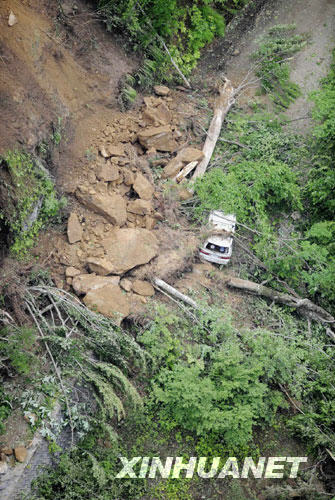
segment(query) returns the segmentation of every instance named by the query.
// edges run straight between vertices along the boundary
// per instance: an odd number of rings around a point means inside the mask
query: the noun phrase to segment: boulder
[[[1,453],[5,454],[5,455],[9,456],[13,454],[13,449],[9,447],[4,447],[1,449]]]
[[[148,106],[143,112],[143,119],[147,124],[156,126],[161,125],[165,125],[171,122],[171,114],[169,110],[165,104],[161,103],[157,108],[152,108],[154,107]]]
[[[82,237],[83,230],[78,217],[74,212],[72,212],[69,217],[68,221],[67,230],[68,239],[70,244],[72,244],[81,241]]]
[[[146,296],[153,296],[155,292],[154,288],[148,281],[140,280],[135,280],[132,284],[132,290],[139,295]]]
[[[164,169],[162,174],[162,178],[168,178],[175,177],[183,167],[185,165],[189,163],[194,161],[198,161],[202,159],[204,155],[202,151],[196,148],[191,147],[187,147],[180,151],[179,151],[175,158],[174,158],[168,163]]]
[[[130,186],[134,184],[135,178],[134,173],[128,168],[126,168],[122,170],[123,176],[123,181],[126,186]]]
[[[162,124],[166,124],[170,123],[172,118],[171,113],[169,109],[165,104],[166,103],[161,103],[156,109],[156,114],[159,120]]]
[[[135,181],[133,184],[133,188],[140,198],[144,200],[149,200],[152,198],[154,191],[154,187],[142,173],[138,172],[136,176]]]
[[[155,235],[150,230],[139,228],[123,228],[114,232],[112,236],[108,236],[101,241],[106,253],[106,258],[110,263],[114,274],[122,274],[131,269],[137,266],[145,264],[157,255],[158,251],[158,241]]]
[[[183,161],[183,162],[188,163],[201,160],[204,156],[204,153],[200,150],[196,148],[192,147],[186,147],[179,152],[177,156]]]
[[[157,220],[153,217],[149,216],[151,215],[146,215],[145,218],[145,225],[146,229],[152,230],[155,226],[157,222]]]
[[[116,180],[120,178],[119,170],[116,165],[109,163],[105,163],[105,164],[100,166],[96,174],[98,179],[101,180],[105,182],[111,182]]]
[[[185,201],[191,199],[193,197],[193,193],[187,189],[185,188],[186,189],[181,189],[178,194],[181,201]]]
[[[109,156],[125,156],[125,149],[123,145],[121,144],[117,145],[111,145],[106,148],[108,153],[109,153]]]
[[[124,317],[128,316],[129,312],[130,312],[129,303],[127,296],[118,285],[110,284],[97,289],[91,290],[87,293],[83,300],[86,305],[93,310],[113,319],[119,326]]]
[[[14,454],[17,461],[22,463],[23,462],[26,460],[27,456],[27,450],[25,447],[21,446],[14,448]]]
[[[97,274],[101,276],[106,276],[112,273],[114,268],[113,266],[109,260],[103,257],[89,257],[86,261],[89,267],[90,271]]]
[[[170,93],[170,89],[166,86],[162,85],[156,85],[154,86],[154,90],[156,94],[156,95],[161,96],[166,96]]]
[[[132,284],[131,280],[127,279],[128,278],[123,278],[120,282],[120,287],[127,292],[130,292],[132,288]]]
[[[129,213],[140,215],[146,215],[151,213],[152,211],[152,206],[151,201],[140,199],[139,199],[132,201],[128,202],[127,209]],[[129,217],[128,215],[128,219],[130,220]]]
[[[178,158],[178,155],[170,161],[164,168],[162,173],[162,177],[163,179],[172,178],[176,176],[180,171],[183,168],[184,164],[182,160]]]
[[[67,267],[65,271],[65,276],[68,278],[72,278],[81,274],[81,271],[78,269],[74,267],[70,266],[71,267]]]
[[[122,196],[116,193],[102,192],[94,192],[92,193],[83,191],[79,188],[76,192],[76,197],[85,205],[97,213],[102,215],[113,224],[119,226],[123,226],[127,220],[126,207],[126,202]]]
[[[156,150],[170,152],[175,151],[177,147],[177,143],[173,137],[171,128],[168,124],[164,126],[156,127],[152,127],[146,128],[138,134],[138,140],[142,146],[148,149],[154,148]]]
[[[103,276],[98,276],[94,274],[84,274],[74,277],[72,284],[72,287],[78,295],[89,293],[87,292],[91,290],[96,290],[104,286],[112,284],[117,285],[120,279],[119,276],[109,276],[111,277]]]

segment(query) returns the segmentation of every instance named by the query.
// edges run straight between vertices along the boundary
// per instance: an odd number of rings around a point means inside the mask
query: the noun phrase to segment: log
[[[203,176],[206,170],[211,158],[221,131],[222,124],[226,116],[235,102],[235,99],[237,91],[231,84],[230,80],[226,79],[225,83],[219,90],[219,96],[215,104],[213,117],[208,131],[206,140],[203,149],[204,157],[198,165],[193,175],[192,180]]]
[[[229,287],[242,290],[257,295],[266,297],[275,302],[291,307],[296,308],[302,314],[317,321],[328,324],[335,324],[335,318],[325,310],[308,299],[301,299],[289,294],[279,292],[270,288],[254,282],[237,278],[232,278],[226,283]],[[334,339],[335,337],[333,332],[328,328],[327,334]]]
[[[179,183],[186,178],[187,175],[197,166],[198,162],[199,161],[194,161],[189,163],[176,175],[177,176],[173,179],[178,183]]]
[[[156,287],[161,289],[167,292],[167,293],[191,306],[196,309],[200,309],[198,305],[194,300],[187,296],[183,294],[179,291],[159,278],[155,278],[154,277],[153,282]]]

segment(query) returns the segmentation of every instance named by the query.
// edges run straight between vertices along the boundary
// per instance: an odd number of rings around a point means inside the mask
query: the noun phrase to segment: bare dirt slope
[[[33,149],[49,132],[50,124],[59,118],[71,117],[72,134],[75,138],[85,136],[95,123],[103,121],[115,105],[117,85],[121,76],[135,68],[135,62],[123,52],[122,46],[112,35],[107,33],[102,23],[95,18],[93,9],[86,1],[78,0],[75,12],[69,8],[72,2],[62,2],[63,10],[67,14],[60,14],[57,2],[30,0],[3,0],[0,6],[0,112],[1,116],[0,131],[0,153],[20,145]],[[8,27],[8,17],[11,10],[17,18],[17,23]]]

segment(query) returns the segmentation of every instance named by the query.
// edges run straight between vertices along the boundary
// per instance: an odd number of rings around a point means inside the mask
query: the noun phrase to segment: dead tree
[[[335,326],[335,318],[323,308],[315,304],[307,298],[303,299],[289,294],[278,292],[278,291],[254,282],[237,278],[232,278],[227,282],[227,286],[241,290],[260,296],[268,298],[275,302],[297,309],[302,314],[312,319],[328,325],[327,334],[335,340],[335,335],[330,326]]]

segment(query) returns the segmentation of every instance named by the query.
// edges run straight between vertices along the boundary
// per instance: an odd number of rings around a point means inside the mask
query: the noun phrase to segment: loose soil
[[[204,54],[193,80],[200,90],[193,93],[173,89],[168,96],[151,96],[149,101],[140,96],[132,110],[121,113],[118,102],[118,85],[122,76],[133,71],[138,65],[137,58],[124,50],[125,42],[117,35],[107,32],[88,1],[78,0],[74,10],[71,1],[62,2],[63,14],[59,12],[56,3],[50,0],[2,0],[0,7],[0,111],[2,118],[0,125],[0,155],[10,149],[23,148],[35,153],[40,142],[50,139],[53,124],[62,119],[62,141],[59,148],[53,148],[49,161],[59,192],[67,194],[68,204],[63,226],[52,228],[42,234],[33,253],[42,265],[50,270],[56,286],[72,291],[72,278],[66,277],[66,269],[73,266],[82,274],[89,272],[88,259],[105,257],[100,248],[103,236],[111,230],[111,221],[78,200],[78,188],[84,187],[93,197],[106,182],[96,177],[102,166],[113,165],[112,157],[103,158],[102,148],[123,145],[127,152],[114,163],[121,172],[129,167],[135,176],[141,172],[154,187],[150,217],[159,214],[151,228],[142,216],[134,221],[128,217],[124,227],[147,229],[156,235],[159,242],[160,265],[136,267],[125,276],[131,280],[149,280],[156,273],[187,294],[190,290],[200,299],[203,290],[219,295],[232,308],[237,326],[252,326],[252,314],[243,313],[252,309],[252,300],[240,293],[226,290],[225,281],[232,275],[238,275],[247,259],[236,249],[231,269],[218,270],[211,265],[193,261],[198,242],[197,237],[190,238],[186,221],[177,216],[178,194],[175,188],[164,190],[158,180],[165,165],[181,148],[190,146],[201,148],[208,122],[208,109],[213,101],[212,89],[223,72],[236,86],[250,68],[250,55],[255,49],[257,40],[270,26],[296,22],[298,33],[308,32],[311,36],[311,44],[295,57],[292,66],[292,79],[301,85],[303,94],[286,112],[292,119],[305,115],[310,108],[308,93],[318,87],[319,79],[326,74],[335,40],[335,4],[333,0],[255,1],[232,23],[224,40],[216,40]],[[163,152],[140,146],[137,136],[152,124],[144,114],[162,104],[166,107],[170,115],[167,121],[176,144],[175,150]],[[83,232],[82,240],[69,245],[67,230],[67,218],[70,213],[76,213]],[[121,194],[127,204],[141,198],[134,191],[133,187],[121,193],[121,185],[125,185],[123,176],[120,184],[107,181],[109,191]],[[23,442],[28,439],[25,424],[17,419],[17,431],[13,422],[10,435],[18,434]],[[135,317],[150,299],[143,297],[131,311]],[[8,27],[8,16],[11,9],[19,20],[13,27]],[[309,123],[308,119],[295,122],[302,132],[308,130]],[[240,104],[246,104],[253,93],[241,97]],[[203,82],[207,83],[207,90],[203,88]]]

